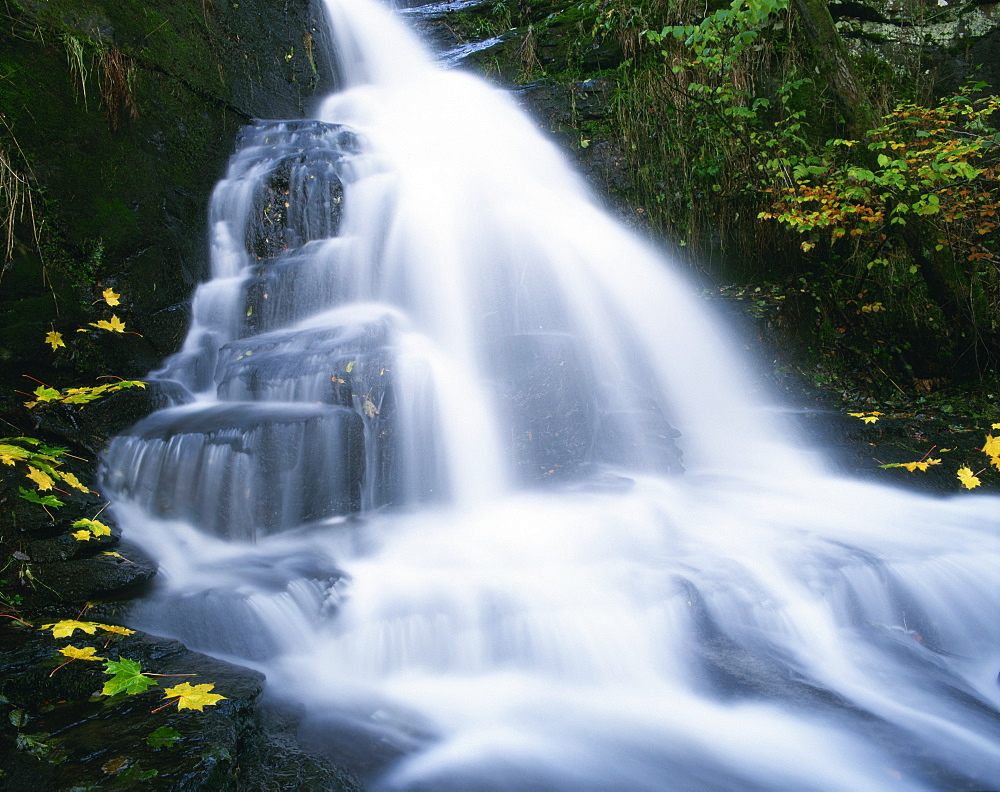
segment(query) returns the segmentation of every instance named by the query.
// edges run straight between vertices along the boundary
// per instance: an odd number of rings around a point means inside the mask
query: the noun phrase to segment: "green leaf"
[[[107,536],[111,534],[110,528],[105,524],[100,521],[87,518],[82,518],[72,523],[72,528],[83,528],[88,530],[96,536]]]
[[[20,487],[18,489],[19,497],[27,501],[41,505],[56,508],[62,507],[64,503],[54,496],[50,495],[40,495],[35,491]]]
[[[156,749],[172,747],[175,742],[182,738],[180,734],[175,728],[167,726],[161,726],[152,732],[146,739],[147,744],[151,747]]]
[[[140,693],[152,686],[156,686],[157,682],[149,677],[142,674],[140,664],[134,660],[125,659],[120,661],[106,661],[106,673],[113,675],[104,685],[102,689],[102,695],[112,696],[122,692],[132,695]]]
[[[38,400],[43,402],[48,401],[57,400],[61,398],[61,394],[59,390],[45,386],[39,386],[33,393]]]

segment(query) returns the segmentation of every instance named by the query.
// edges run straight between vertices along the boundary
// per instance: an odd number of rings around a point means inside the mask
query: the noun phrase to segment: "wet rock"
[[[344,187],[339,170],[345,157],[357,151],[357,135],[343,127],[314,121],[264,122],[243,132],[243,145],[249,152],[260,151],[267,160],[277,159],[277,164],[257,188],[246,230],[246,250],[258,260],[274,258],[314,240],[327,239],[338,235],[343,208]],[[273,140],[287,140],[287,151],[279,151],[268,136],[270,130],[277,132]],[[249,141],[256,142],[257,149],[248,146]]]
[[[70,533],[62,532],[50,537],[26,540],[21,551],[14,552],[15,560],[47,564],[56,562],[73,560],[91,556],[99,552],[109,551],[117,545],[118,538],[114,535],[97,537],[84,541],[74,538]]]
[[[46,591],[57,600],[81,601],[118,597],[137,590],[153,578],[156,573],[156,567],[133,548],[120,547],[114,551],[105,551],[87,558],[32,565],[31,570],[34,580],[41,586],[40,593]]]

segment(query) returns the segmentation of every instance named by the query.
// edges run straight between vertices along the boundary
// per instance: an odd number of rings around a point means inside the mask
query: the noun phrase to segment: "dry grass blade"
[[[132,89],[135,75],[135,66],[131,58],[116,47],[110,46],[101,51],[99,64],[100,68],[100,92],[105,115],[111,127],[116,130],[123,119],[134,120],[139,116]]]

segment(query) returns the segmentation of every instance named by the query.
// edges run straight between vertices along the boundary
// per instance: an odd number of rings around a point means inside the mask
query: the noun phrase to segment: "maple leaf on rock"
[[[1000,457],[1000,436],[996,437],[988,434],[985,439],[985,443],[981,451],[991,458],[996,457]]]
[[[40,386],[32,393],[39,401],[46,402],[61,399],[61,394],[59,390],[46,386]]]
[[[73,660],[100,661],[106,659],[95,655],[96,649],[93,647],[78,647],[70,645],[59,649],[59,652]]]
[[[88,323],[92,326],[102,329],[114,332],[123,333],[125,330],[125,324],[121,321],[117,315],[113,314],[110,320],[99,320],[98,322]]]
[[[29,471],[25,476],[35,482],[39,491],[44,491],[53,489],[54,481],[48,474],[34,467],[29,466]]]
[[[74,620],[63,620],[58,622],[43,625],[41,629],[51,629],[54,638],[62,638],[72,636],[73,632],[78,629],[88,634],[94,634],[101,625],[97,623]]]
[[[209,683],[192,686],[186,682],[164,690],[165,697],[169,699],[177,699],[178,709],[192,709],[203,711],[204,706],[213,705],[227,697],[210,692],[215,686]]]
[[[110,528],[105,524],[98,520],[94,519],[83,518],[72,523],[72,528],[82,528],[87,529],[95,536],[107,536],[111,534]]]
[[[970,468],[966,466],[959,469],[956,474],[958,479],[965,488],[970,489],[977,487],[981,484],[980,479],[975,475],[973,473]]]
[[[109,287],[102,292],[102,296],[104,300],[108,305],[113,307],[119,305],[121,295],[117,293],[111,288]]]
[[[89,488],[82,484],[74,474],[68,472],[60,471],[61,479],[68,485],[80,491],[86,492],[90,492]],[[74,527],[79,527],[74,523]]]
[[[15,460],[28,458],[29,452],[25,449],[18,446],[0,443],[0,461],[4,464],[11,465],[15,464]]]
[[[126,658],[119,661],[106,661],[106,673],[111,674],[112,678],[106,681],[102,689],[102,694],[112,696],[124,691],[127,695],[133,695],[143,692],[148,688],[157,685],[156,681],[142,673],[140,663]]]
[[[45,342],[51,346],[53,351],[60,347],[66,347],[66,346],[61,333],[54,331],[49,331],[45,337]]]
[[[131,635],[135,633],[135,630],[115,625],[107,625],[101,624],[100,627],[104,632],[121,635]],[[119,554],[115,553],[104,553],[107,555],[111,555],[119,557],[123,557]]]

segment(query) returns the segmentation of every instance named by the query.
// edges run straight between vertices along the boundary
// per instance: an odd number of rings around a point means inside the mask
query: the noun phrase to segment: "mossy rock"
[[[125,321],[138,333],[123,350],[104,350],[91,361],[95,374],[141,375],[179,345],[176,323],[164,328],[161,316],[187,300],[195,283],[207,276],[206,222],[208,198],[228,159],[237,132],[250,118],[297,118],[334,85],[333,70],[326,57],[325,24],[309,0],[294,0],[278,5],[261,0],[207,3],[196,0],[169,0],[154,4],[133,0],[25,0],[4,6],[0,45],[0,111],[4,120],[0,149],[34,186],[31,198],[38,238],[26,219],[18,225],[14,256],[5,272],[0,312],[0,380],[9,382],[21,374],[49,373],[38,364],[47,359],[41,337],[52,327],[65,333],[99,317],[92,305],[99,287],[112,282],[129,303]]]

